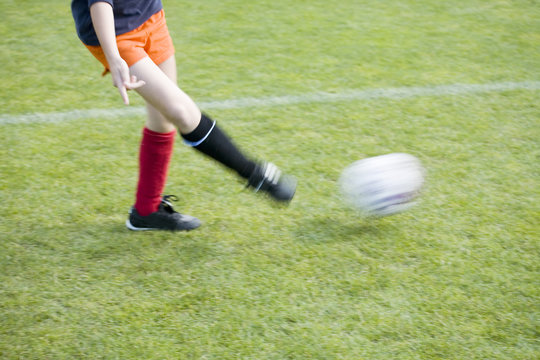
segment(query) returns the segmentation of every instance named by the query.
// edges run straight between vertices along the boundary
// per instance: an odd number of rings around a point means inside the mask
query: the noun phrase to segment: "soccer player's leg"
[[[142,59],[130,67],[130,72],[138,78],[141,76],[145,79],[146,85],[136,90],[151,106],[157,110],[182,133],[191,132],[196,128],[199,122],[201,114],[199,109],[192,99],[179,88],[174,81],[167,76],[150,58],[147,57]]]
[[[202,113],[192,99],[177,86],[175,82],[166,76],[162,69],[153,63],[149,58],[145,58],[133,65],[130,69],[133,75],[146,82],[146,85],[136,90],[142,97],[178,128],[186,143],[206,155],[235,171],[242,177],[248,180],[248,186],[255,190],[267,193],[275,200],[287,202],[291,200],[296,190],[296,181],[288,176],[282,175],[275,165],[268,163],[258,164],[245,155],[210,117]]]
[[[139,175],[136,194],[136,201],[126,222],[127,227],[132,230],[190,230],[200,226],[200,221],[196,218],[178,213],[173,208],[170,200],[175,198],[170,196],[163,196],[163,192],[167,178],[169,165],[173,151],[176,134],[176,127],[155,108],[147,102],[147,118],[140,147],[139,160]],[[176,70],[166,66],[162,70],[171,80],[176,81]]]

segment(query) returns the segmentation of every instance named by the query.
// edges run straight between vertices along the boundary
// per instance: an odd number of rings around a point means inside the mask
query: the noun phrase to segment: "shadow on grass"
[[[342,218],[323,216],[305,218],[302,222],[300,222],[298,228],[295,232],[295,237],[299,240],[311,243],[324,243],[364,241],[368,239],[372,240],[383,237],[392,226],[390,223],[382,221],[379,219],[374,219],[358,217],[346,217]]]
[[[203,232],[172,232],[168,231],[152,232],[136,232],[128,230],[122,221],[112,219],[102,219],[93,223],[83,223],[79,221],[75,223],[58,225],[51,227],[31,230],[17,239],[12,239],[17,243],[49,255],[55,254],[58,258],[68,258],[72,261],[80,261],[84,263],[101,262],[120,262],[129,261],[133,262],[158,261],[172,261],[186,267],[202,262],[207,262],[216,256],[216,250],[208,239],[208,235]]]

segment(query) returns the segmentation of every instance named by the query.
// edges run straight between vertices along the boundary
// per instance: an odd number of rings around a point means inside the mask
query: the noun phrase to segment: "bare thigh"
[[[145,127],[153,131],[161,133],[168,133],[172,132],[176,127],[167,119],[156,109],[150,103],[146,102],[147,113],[148,115]],[[172,56],[164,62],[157,66],[164,72],[167,77],[177,84],[177,73],[175,57]]]
[[[148,112],[148,118],[146,126],[151,130],[158,132],[170,132],[175,126],[182,133],[188,133],[194,130],[199,123],[201,115],[199,108],[188,95],[177,86],[176,75],[176,64],[174,56],[157,66],[150,58],[145,58],[130,67],[130,72],[140,80],[144,80],[147,84],[135,90],[146,100]]]

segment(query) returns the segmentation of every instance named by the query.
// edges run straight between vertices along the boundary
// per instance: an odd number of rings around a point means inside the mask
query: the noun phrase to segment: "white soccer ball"
[[[400,153],[391,153],[356,161],[343,170],[339,180],[340,189],[346,201],[354,207],[362,211],[365,215],[378,216],[384,216],[394,214],[405,210],[414,205],[424,183],[424,170],[419,160],[410,154]]]

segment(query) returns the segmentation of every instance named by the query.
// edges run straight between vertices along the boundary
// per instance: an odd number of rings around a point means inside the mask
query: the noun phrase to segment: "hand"
[[[114,15],[111,3],[101,1],[97,1],[92,4],[90,8],[90,12],[93,25],[100,44],[107,59],[112,77],[113,83],[119,90],[121,96],[125,104],[129,105],[129,99],[127,94],[127,90],[138,88],[146,84],[144,81],[137,81],[137,77],[130,76],[128,64],[120,57],[117,46],[115,34]]]
[[[145,85],[145,82],[141,80],[137,80],[136,76],[130,75],[129,72],[129,68],[126,62],[123,59],[119,58],[114,61],[110,62],[110,71],[112,76],[113,84],[119,91],[125,105],[129,105],[129,100],[128,96],[127,91],[132,89],[136,89]]]

